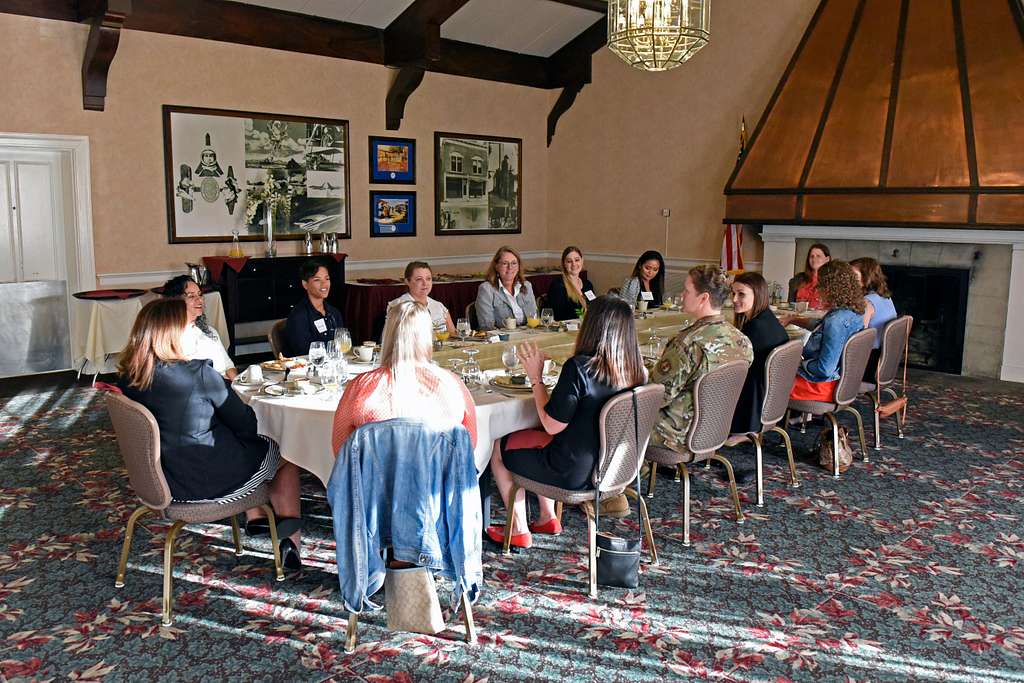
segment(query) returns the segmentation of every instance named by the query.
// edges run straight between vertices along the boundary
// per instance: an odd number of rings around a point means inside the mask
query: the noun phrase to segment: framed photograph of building
[[[275,239],[302,239],[305,233],[335,233],[344,238],[351,237],[349,190],[349,138],[347,121],[283,115],[163,105],[163,114],[169,243],[229,242],[236,233],[244,241],[265,240],[269,211],[273,211],[272,222]]]
[[[369,136],[369,183],[374,184],[415,184],[416,176],[415,139]]]
[[[522,169],[522,139],[455,133],[435,132],[435,235],[521,233],[522,189],[521,185]]]
[[[416,236],[416,192],[390,191],[381,191],[371,190],[369,194],[370,198],[370,214],[371,218],[370,237],[389,237]]]

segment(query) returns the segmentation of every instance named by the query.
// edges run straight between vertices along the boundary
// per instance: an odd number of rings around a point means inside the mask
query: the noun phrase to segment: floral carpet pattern
[[[566,531],[559,537],[535,536],[535,548],[509,556],[485,552],[486,588],[474,610],[480,643],[467,647],[458,617],[437,637],[386,631],[383,614],[363,617],[356,652],[344,653],[346,615],[338,598],[329,515],[313,482],[306,483],[304,571],[276,584],[266,541],[246,541],[246,554],[235,558],[228,525],[190,525],[179,537],[175,576],[175,624],[160,626],[161,550],[166,524],[150,521],[136,532],[124,589],[113,588],[124,523],[135,505],[99,393],[85,386],[48,386],[0,400],[0,680],[322,680],[411,681],[597,680],[844,681],[887,680],[1024,681],[1024,392],[994,381],[951,390],[937,374],[915,380],[906,439],[898,440],[891,424],[883,427],[883,448],[835,480],[807,455],[820,427],[793,433],[802,486],[789,489],[784,455],[774,436],[766,450],[766,506],[755,507],[752,487],[744,492],[745,523],[736,524],[724,484],[700,466],[692,474],[692,546],[682,546],[680,485],[663,476],[649,504],[661,563],[644,565],[638,590],[602,589],[597,600],[586,597],[585,522],[578,510],[566,510]],[[737,465],[752,464],[752,452],[739,447],[725,452]],[[636,533],[635,519],[612,522],[623,533]]]

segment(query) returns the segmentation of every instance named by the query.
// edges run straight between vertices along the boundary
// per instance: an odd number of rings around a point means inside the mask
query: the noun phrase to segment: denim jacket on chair
[[[482,524],[476,467],[469,433],[462,425],[445,431],[435,431],[417,419],[398,418],[361,426],[348,439],[339,452],[327,488],[327,497],[332,509],[339,583],[344,605],[351,612],[381,609],[369,599],[384,584],[385,568],[382,552],[390,545],[394,559],[430,568],[455,582],[453,606],[467,590],[471,601],[476,599],[482,580],[481,538]]]
[[[803,361],[798,371],[799,375],[812,382],[822,382],[838,380],[840,376],[840,362],[844,346],[851,336],[864,328],[863,316],[849,309],[834,309],[828,312],[813,331],[803,350]]]

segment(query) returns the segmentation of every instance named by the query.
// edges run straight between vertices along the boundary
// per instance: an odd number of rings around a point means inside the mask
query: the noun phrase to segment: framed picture
[[[416,178],[415,139],[369,136],[369,183],[374,184],[415,184]]]
[[[435,235],[510,233],[521,233],[522,190],[521,181],[522,170],[521,139],[456,133],[435,132]]]
[[[416,236],[416,191],[379,191],[371,190],[369,193],[371,222],[370,237],[389,237]]]
[[[351,237],[349,190],[349,142],[348,121],[164,105],[163,114],[169,243],[226,242],[236,233],[242,241],[264,240],[269,210],[273,210],[272,223],[275,239],[301,239],[305,233],[336,233],[343,238]]]

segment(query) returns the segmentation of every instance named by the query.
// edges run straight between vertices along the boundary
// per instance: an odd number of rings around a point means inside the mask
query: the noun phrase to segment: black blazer
[[[214,370],[210,359],[157,363],[151,385],[145,392],[129,386],[125,377],[119,380],[119,385],[126,396],[144,405],[154,415],[160,431],[161,464],[173,498],[180,501],[212,499],[233,492],[245,483],[261,466],[268,448],[268,442],[257,434],[257,423],[254,411],[240,400],[221,375]]]
[[[343,326],[341,313],[324,300],[324,308],[326,315],[322,315],[315,309],[307,296],[303,296],[300,302],[295,305],[287,317],[285,334],[286,356],[299,356],[308,354],[310,344],[315,341],[333,341],[336,329]],[[315,322],[322,319],[325,321],[325,331],[321,333],[316,329]]]
[[[765,396],[765,385],[764,370],[767,357],[774,348],[789,341],[788,334],[770,309],[766,309],[743,326],[742,331],[750,340],[753,348],[753,360],[745,381],[732,422],[731,433],[760,432],[762,428],[761,419],[761,409]]]
[[[558,277],[551,284],[547,294],[547,307],[552,308],[555,320],[567,320],[574,319],[578,317],[576,310],[580,305],[571,299],[568,295],[563,278]],[[583,278],[583,291],[593,291],[593,286],[590,280]]]

